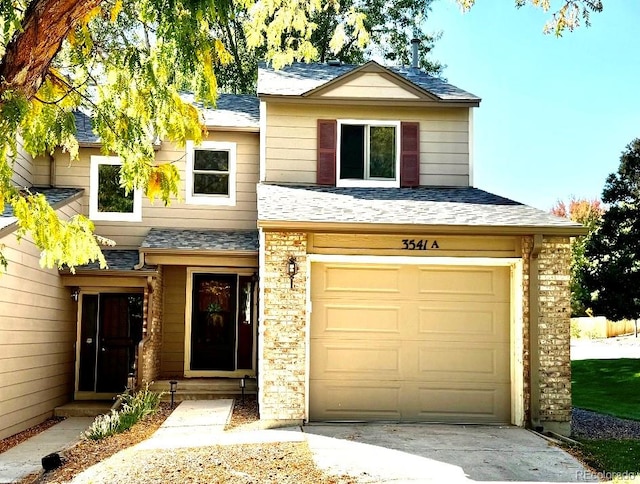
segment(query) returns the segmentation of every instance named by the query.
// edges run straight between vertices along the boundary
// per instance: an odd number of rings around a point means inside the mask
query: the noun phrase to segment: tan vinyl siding
[[[71,301],[69,288],[63,287],[57,270],[41,269],[39,263],[39,251],[27,237],[18,243],[13,232],[0,240],[0,244],[4,244],[3,253],[8,260],[7,274],[0,276],[0,389],[0,438],[6,437],[40,422],[51,416],[54,408],[68,401],[72,396],[74,372],[74,345],[76,337],[76,317],[77,305]],[[78,213],[81,208],[80,201],[75,201],[57,211],[63,219]]]
[[[182,376],[184,372],[184,350],[186,287],[186,268],[182,266],[165,266],[163,280],[164,301],[163,314],[163,338],[161,354],[161,370],[160,377],[164,378]]]
[[[469,123],[468,108],[421,108],[377,106],[348,106],[308,105],[268,102],[267,107],[266,160],[266,182],[316,184],[316,153],[317,119],[350,119],[406,121],[420,123],[420,184],[427,186],[469,186]]]
[[[12,181],[16,186],[25,187],[31,187],[34,183],[34,178],[33,174],[34,168],[33,158],[24,149],[21,140],[18,140],[17,147],[17,151],[13,157],[13,172]]]
[[[216,131],[209,134],[208,140],[213,141],[237,143],[236,205],[232,206],[187,204],[185,192],[185,149],[165,142],[156,154],[156,159],[159,163],[174,162],[181,176],[180,189],[180,200],[173,196],[170,205],[166,206],[157,198],[153,204],[143,195],[142,202],[142,222],[125,222],[95,221],[96,233],[114,239],[120,248],[137,248],[151,228],[241,229],[255,229],[257,217],[256,186],[259,175],[259,133],[225,132]],[[82,149],[80,159],[70,163],[68,154],[56,153],[56,184],[61,187],[78,187],[86,189],[82,209],[84,214],[89,214],[90,178],[90,161],[92,155],[100,155],[99,149]]]
[[[420,97],[408,91],[386,77],[376,73],[364,73],[329,90],[322,92],[321,96],[326,97],[387,99],[417,99]]]

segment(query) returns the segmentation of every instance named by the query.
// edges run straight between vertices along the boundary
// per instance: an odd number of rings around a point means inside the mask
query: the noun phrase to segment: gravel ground
[[[572,435],[575,437],[593,439],[640,439],[640,422],[631,420],[623,419],[577,408],[574,408],[572,415]]]

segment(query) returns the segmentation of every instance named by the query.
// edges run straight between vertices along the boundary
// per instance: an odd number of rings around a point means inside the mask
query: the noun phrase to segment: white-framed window
[[[91,220],[116,221],[129,221],[133,222],[142,220],[142,195],[140,190],[134,190],[128,193],[120,185],[120,172],[122,163],[120,158],[112,156],[91,156],[90,169],[90,188],[89,215]]]
[[[196,147],[192,141],[188,141],[186,156],[186,202],[192,204],[223,205],[235,205],[236,201],[236,143],[226,142],[205,141]]]
[[[400,187],[400,121],[364,120],[354,120],[346,119],[337,121],[336,183],[337,187]]]

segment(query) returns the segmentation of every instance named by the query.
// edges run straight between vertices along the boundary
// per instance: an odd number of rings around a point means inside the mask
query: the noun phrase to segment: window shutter
[[[400,187],[415,187],[419,186],[420,152],[419,129],[419,123],[415,122],[401,122],[401,145],[400,174]]]
[[[337,124],[336,120],[318,120],[317,137],[317,185],[330,185],[335,186],[336,182],[336,154],[337,132]]]

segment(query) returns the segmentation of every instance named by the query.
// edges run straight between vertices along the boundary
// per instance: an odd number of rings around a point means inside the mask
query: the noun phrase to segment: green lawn
[[[640,420],[640,359],[617,359],[613,360],[584,360],[572,362],[572,384],[573,406],[622,418]]]
[[[585,360],[572,362],[572,384],[573,406],[622,418],[640,420],[640,359],[614,359],[610,360]],[[582,446],[579,450],[584,460],[597,470],[610,473],[640,473],[640,440],[624,440],[580,439]]]

